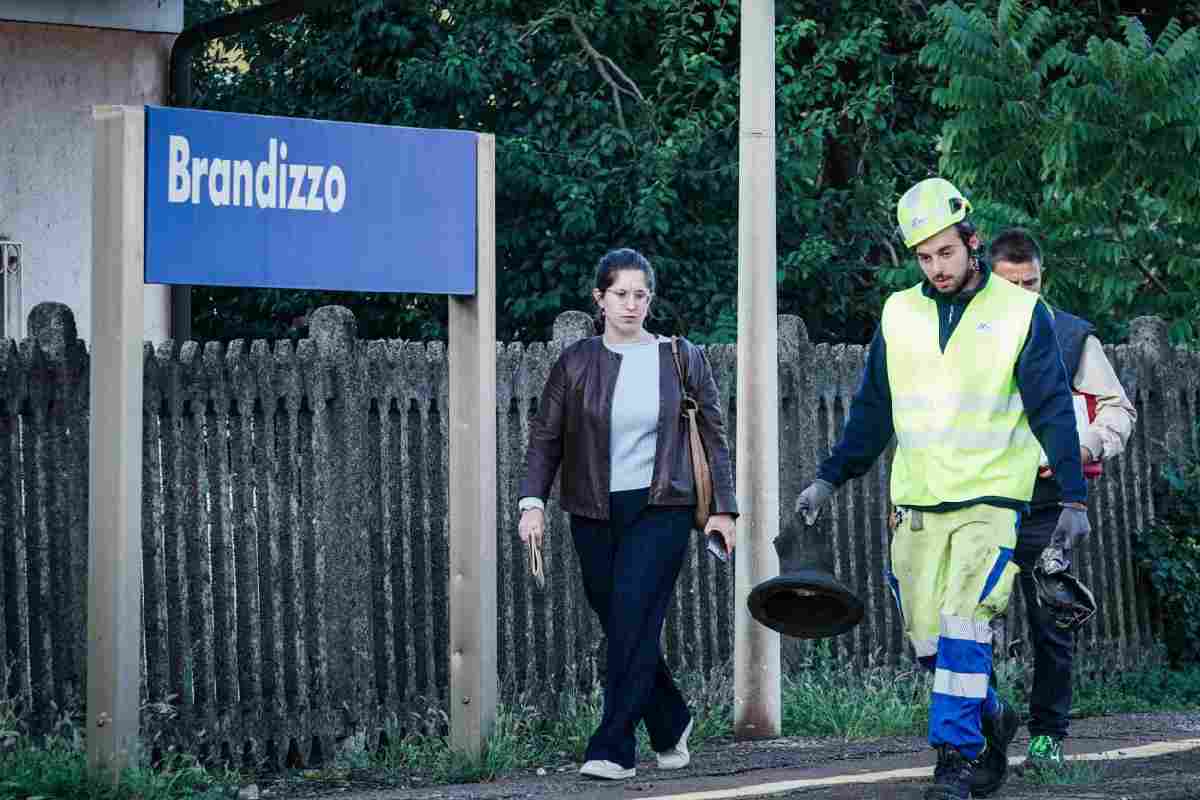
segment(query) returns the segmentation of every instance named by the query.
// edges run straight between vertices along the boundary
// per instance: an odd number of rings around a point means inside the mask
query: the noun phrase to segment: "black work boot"
[[[1019,716],[1010,705],[1001,700],[998,710],[993,714],[983,713],[982,718],[982,731],[985,738],[986,748],[980,760],[980,764],[974,775],[972,785],[972,795],[977,798],[983,798],[997,791],[1005,782],[1008,772],[1008,747],[1017,732],[1020,722]]]
[[[934,773],[933,785],[926,789],[923,794],[923,800],[970,800],[972,796],[972,781],[980,763],[987,755],[986,749],[974,760],[968,759],[950,744],[937,746],[938,758]]]

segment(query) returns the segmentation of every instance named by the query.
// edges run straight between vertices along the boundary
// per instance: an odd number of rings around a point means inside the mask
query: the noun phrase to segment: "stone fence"
[[[144,699],[150,704],[168,701],[178,715],[146,714],[145,729],[184,745],[273,761],[321,758],[341,737],[365,730],[370,736],[424,704],[444,704],[448,682],[447,544],[447,371],[444,345],[400,340],[358,341],[350,312],[333,306],[316,311],[304,341],[146,344],[144,352],[143,533]],[[37,726],[49,725],[53,709],[77,706],[85,687],[86,644],[89,358],[67,307],[44,303],[32,311],[25,341],[0,340],[0,655],[11,667],[9,691],[22,698]],[[549,370],[564,343],[590,334],[590,318],[570,311],[556,321],[553,342],[497,346],[499,679],[507,697],[550,698],[567,685],[589,686],[598,674],[602,637],[582,595],[565,514],[549,503],[545,590],[531,584],[516,531],[516,503],[530,421]],[[1152,484],[1163,456],[1196,441],[1200,355],[1169,346],[1160,319],[1135,319],[1131,343],[1107,349],[1141,416],[1131,445],[1093,488],[1093,533],[1078,560],[1081,577],[1095,590],[1103,611],[1081,636],[1081,646],[1129,662],[1147,651],[1160,627],[1131,557],[1131,537],[1155,512]],[[787,509],[837,437],[864,364],[864,347],[810,343],[799,318],[779,317],[781,508]],[[840,491],[829,520],[838,574],[865,598],[865,622],[833,643],[834,653],[852,663],[907,658],[899,621],[883,579],[888,543],[885,458],[870,475]],[[691,547],[664,635],[672,664],[705,673],[731,668],[733,570]],[[709,346],[732,438],[736,430],[736,347]],[[1020,597],[1008,615],[1007,637],[1022,636]],[[784,655],[792,662],[807,646],[788,641]]]

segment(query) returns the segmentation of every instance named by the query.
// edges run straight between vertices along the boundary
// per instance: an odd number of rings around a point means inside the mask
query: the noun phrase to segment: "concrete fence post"
[[[62,708],[82,679],[86,652],[87,541],[82,532],[86,531],[87,437],[87,358],[83,342],[79,339],[74,314],[66,304],[44,301],[31,310],[26,321],[30,339],[36,343],[41,371],[32,378],[42,384],[40,393],[43,418],[34,433],[43,440],[36,448],[39,502],[42,506],[40,539],[39,583],[46,605],[30,616],[43,618],[38,627],[45,659],[41,667],[41,699],[52,700]]]
[[[313,676],[322,709],[339,716],[328,719],[324,729],[352,733],[374,688],[371,678],[373,661],[371,617],[374,599],[370,586],[371,548],[363,518],[365,473],[364,446],[366,411],[361,375],[356,319],[349,309],[337,305],[318,308],[309,319],[309,334],[317,349],[309,399],[313,406],[313,443],[315,463],[325,468],[316,470],[316,506],[318,510],[312,556],[313,580],[317,610],[312,621],[319,651],[318,674]],[[319,741],[321,758],[332,758],[332,741]]]
[[[595,334],[593,318],[584,312],[576,310],[562,312],[557,316],[553,325],[553,342],[561,343],[564,347]]]

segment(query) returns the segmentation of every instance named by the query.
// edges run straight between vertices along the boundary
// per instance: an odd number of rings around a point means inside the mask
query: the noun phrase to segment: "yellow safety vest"
[[[993,496],[1027,503],[1032,495],[1041,449],[1031,430],[1015,378],[1015,368],[1028,334],[1038,296],[993,276],[968,304],[943,353],[939,347],[939,321],[936,301],[925,296],[920,285],[892,295],[885,304],[882,320],[897,447],[891,473],[891,496],[896,505],[923,507]]]

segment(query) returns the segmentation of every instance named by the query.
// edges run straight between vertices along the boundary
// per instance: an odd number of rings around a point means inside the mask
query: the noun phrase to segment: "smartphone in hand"
[[[726,552],[724,539],[720,533],[715,531],[710,531],[706,536],[706,548],[714,557],[723,562],[729,561],[729,554]]]

